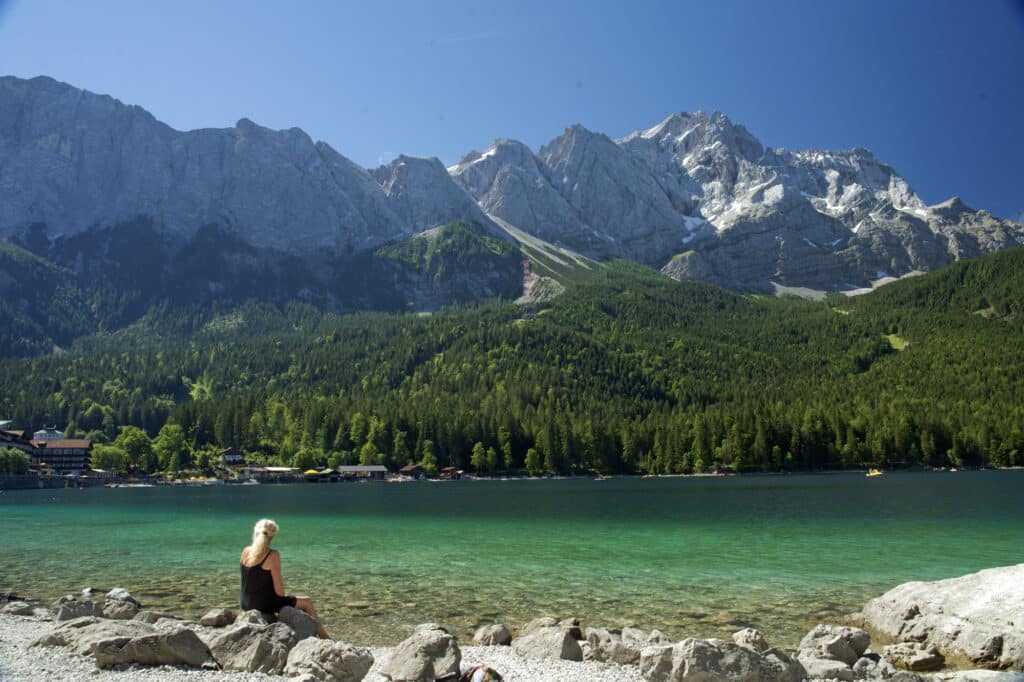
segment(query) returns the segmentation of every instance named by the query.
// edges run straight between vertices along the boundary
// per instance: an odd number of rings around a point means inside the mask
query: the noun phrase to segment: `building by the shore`
[[[64,439],[64,434],[54,429],[44,429],[33,434],[33,438],[29,439],[23,430],[0,429],[0,446],[19,450],[28,455],[32,467],[38,470],[60,475],[83,472],[90,469],[92,445],[92,441],[87,439]],[[35,438],[40,433],[44,433],[45,438]],[[59,434],[62,438],[52,438],[53,434]]]
[[[34,440],[34,448],[30,455],[33,465],[37,466],[48,465],[53,471],[61,474],[86,471],[90,468],[92,443],[89,439],[56,439],[54,440]]]
[[[382,481],[386,478],[388,471],[386,466],[382,465],[343,465],[335,468],[337,472],[344,480],[371,480]]]

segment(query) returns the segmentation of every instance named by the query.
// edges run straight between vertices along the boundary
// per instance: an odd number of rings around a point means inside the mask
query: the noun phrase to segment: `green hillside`
[[[299,464],[375,461],[397,467],[411,460],[468,468],[475,443],[495,450],[495,468],[512,471],[688,472],[727,468],[740,471],[866,467],[1024,464],[1024,323],[1018,312],[1022,250],[1017,249],[890,285],[859,298],[830,297],[825,303],[747,296],[692,282],[676,282],[638,266],[618,263],[603,267],[548,304],[528,309],[502,302],[449,308],[428,316],[326,313],[307,303],[272,304],[252,302],[214,312],[209,306],[162,306],[122,332],[83,338],[65,354],[0,362],[4,392],[0,412],[25,427],[52,421],[99,440],[114,439],[123,425],[138,425],[154,436],[167,422],[183,426],[189,448],[185,461],[207,448],[237,445],[263,460]]]

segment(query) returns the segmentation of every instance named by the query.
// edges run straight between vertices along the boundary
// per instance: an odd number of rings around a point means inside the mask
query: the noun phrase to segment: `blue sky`
[[[929,204],[959,193],[969,205],[1011,218],[1024,210],[1024,8],[1022,0],[898,0],[739,2],[728,0],[605,3],[565,1],[465,2],[192,2],[0,0],[0,75],[45,75],[140,106],[176,128],[227,127],[243,116],[272,128],[300,127],[364,166],[375,166],[400,152],[453,162],[467,150],[485,148],[496,137],[518,138],[535,149],[575,122],[615,137],[650,126],[674,111],[722,110],[769,145],[793,149],[866,147],[905,176]]]

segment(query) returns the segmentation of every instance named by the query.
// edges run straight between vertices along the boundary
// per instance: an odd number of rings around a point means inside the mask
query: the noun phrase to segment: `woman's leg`
[[[296,596],[296,607],[311,616],[317,622],[318,626],[317,636],[326,639],[330,638],[323,626],[317,613],[313,602],[311,598],[307,596]]]

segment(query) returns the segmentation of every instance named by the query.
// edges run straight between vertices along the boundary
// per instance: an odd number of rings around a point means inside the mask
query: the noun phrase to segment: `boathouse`
[[[387,468],[383,465],[344,465],[336,467],[336,471],[345,480],[370,480],[383,481],[387,473]]]

